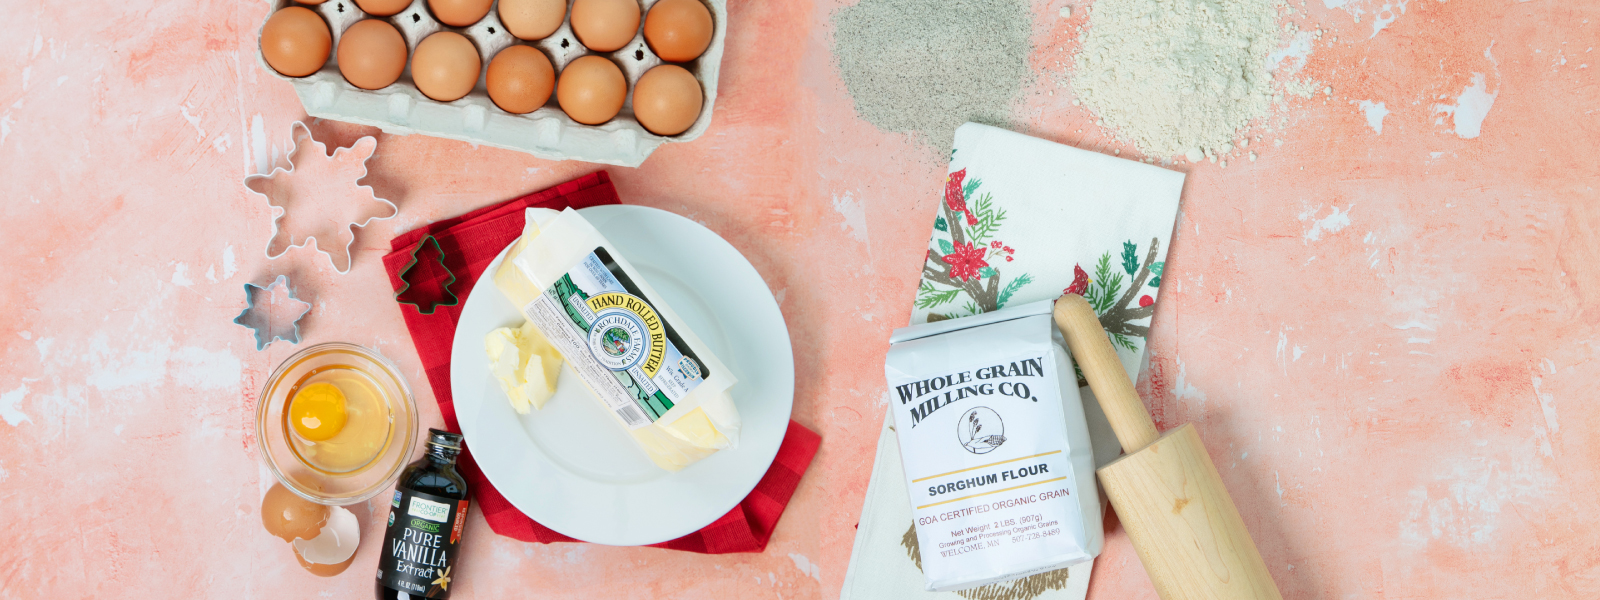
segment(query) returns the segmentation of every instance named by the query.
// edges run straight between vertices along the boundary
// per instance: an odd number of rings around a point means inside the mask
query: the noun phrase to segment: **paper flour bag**
[[[1051,318],[1052,301],[1043,301],[978,315],[895,330],[885,364],[893,415],[928,591],[958,590],[1062,568],[1093,559],[1102,550],[1103,538],[1092,450],[1074,370]]]

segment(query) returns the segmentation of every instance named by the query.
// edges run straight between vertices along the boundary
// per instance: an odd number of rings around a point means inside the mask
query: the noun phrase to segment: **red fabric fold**
[[[443,251],[444,263],[456,280],[447,288],[461,300],[457,306],[440,306],[432,315],[422,315],[412,306],[395,303],[401,311],[448,429],[460,432],[450,385],[450,354],[456,326],[471,289],[499,252],[522,234],[525,208],[579,208],[621,203],[606,171],[599,171],[541,191],[400,234],[391,241],[391,252],[382,259],[394,290],[407,286],[399,277],[420,241],[432,234]],[[792,420],[773,464],[748,497],[727,514],[697,532],[653,546],[702,553],[762,552],[775,526],[820,445],[820,436]],[[546,528],[520,512],[485,478],[468,448],[459,459],[460,472],[468,479],[480,510],[494,532],[523,541],[546,543],[579,541]],[[412,289],[407,294],[440,294],[448,273],[420,269],[407,276]]]

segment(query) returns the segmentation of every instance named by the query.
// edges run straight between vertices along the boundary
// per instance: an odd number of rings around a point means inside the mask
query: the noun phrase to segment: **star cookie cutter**
[[[399,272],[398,277],[404,285],[394,295],[396,301],[401,304],[412,305],[421,315],[431,315],[440,307],[459,305],[459,298],[448,288],[457,281],[453,274],[444,263],[444,253],[436,238],[431,235],[426,235],[411,252],[409,261]],[[447,279],[438,285],[441,293],[432,297],[416,298],[420,294],[412,293],[411,299],[407,299],[408,292],[413,292],[412,283],[407,278],[415,267],[421,263],[419,256],[428,245],[432,247],[437,256],[434,262],[446,274]]]
[[[300,342],[299,321],[310,309],[312,305],[295,297],[286,275],[279,275],[272,283],[265,287],[249,283],[244,284],[247,306],[235,319],[234,323],[251,329],[254,333],[257,350],[261,351],[275,341],[284,340],[296,345]],[[292,316],[286,325],[276,321],[273,316]],[[278,290],[283,291],[283,298],[280,303]]]
[[[331,265],[338,274],[347,274],[354,260],[350,250],[355,240],[355,229],[367,227],[375,221],[391,219],[398,214],[398,207],[387,199],[378,198],[371,187],[356,183],[368,176],[367,161],[375,153],[376,139],[371,136],[360,137],[350,147],[338,148],[330,155],[325,144],[314,139],[305,123],[298,121],[292,124],[291,146],[287,157],[289,168],[276,167],[268,174],[253,174],[245,177],[244,184],[248,191],[265,197],[273,212],[272,235],[265,250],[267,260],[277,259],[293,249],[316,243],[316,250],[327,256]],[[339,208],[347,211],[344,217],[323,220],[311,226],[315,229],[296,240],[299,232],[291,231],[290,212],[295,205],[302,211],[308,202],[326,204],[330,190],[311,181],[297,182],[297,165],[302,175],[329,171],[341,181],[348,181],[350,190],[332,190],[332,194],[347,191],[355,196],[355,202]],[[373,202],[387,207],[386,214],[370,214]],[[320,161],[307,160],[301,152],[313,150]],[[358,165],[359,175],[351,177]],[[275,254],[274,246],[281,248]],[[342,249],[336,244],[343,241]]]

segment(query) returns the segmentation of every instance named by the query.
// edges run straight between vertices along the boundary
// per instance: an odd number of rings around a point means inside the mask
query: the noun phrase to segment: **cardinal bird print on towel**
[[[924,262],[922,279],[915,304],[917,308],[930,309],[957,302],[965,295],[966,301],[946,312],[929,314],[929,321],[951,319],[1003,308],[1016,292],[1035,280],[1029,273],[1019,273],[1008,279],[1001,274],[1005,264],[1014,260],[1016,250],[996,237],[1008,216],[988,192],[980,193],[981,179],[967,179],[967,169],[949,174],[934,231]]]

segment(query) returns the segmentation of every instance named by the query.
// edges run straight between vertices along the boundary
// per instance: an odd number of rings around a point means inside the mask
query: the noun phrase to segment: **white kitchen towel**
[[[1130,377],[1138,377],[1185,175],[1142,163],[1086,151],[993,127],[968,122],[956,130],[948,178],[935,217],[912,315],[912,324],[970,315],[1057,297],[1069,290],[1084,295],[1099,315]],[[956,598],[1006,600],[1076,600],[1084,597],[1092,563],[960,592],[937,594],[923,591],[910,508],[895,438],[885,422],[842,595],[860,600]],[[1086,383],[1079,379],[1098,466],[1119,456],[1120,447]]]

